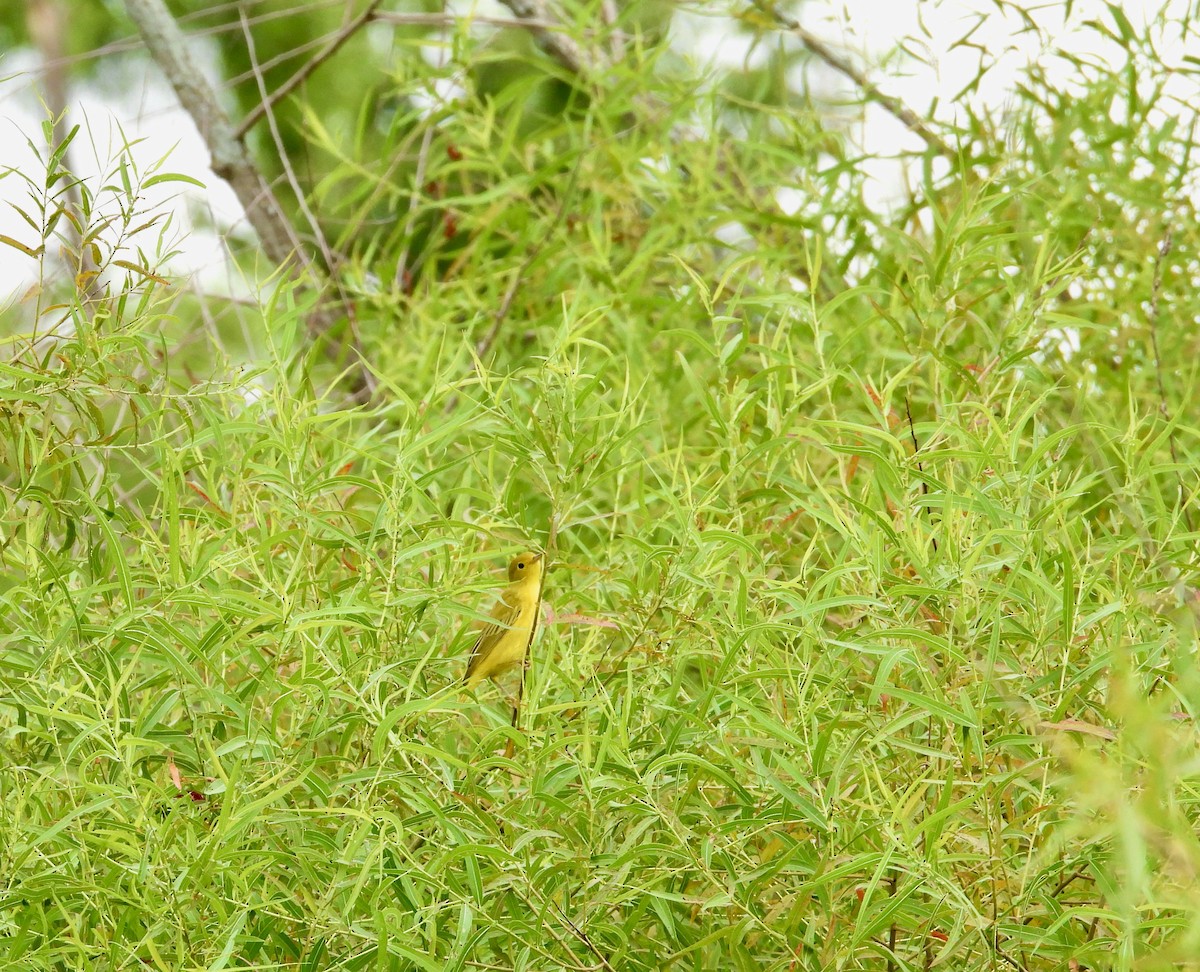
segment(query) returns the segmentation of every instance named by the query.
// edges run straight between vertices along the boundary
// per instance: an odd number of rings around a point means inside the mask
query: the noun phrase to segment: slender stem
[[[282,266],[296,259],[302,271],[312,271],[312,263],[273,192],[251,158],[233,125],[221,106],[216,92],[197,65],[177,24],[161,0],[126,0],[126,9],[137,27],[153,59],[162,71],[196,125],[210,152],[213,172],[228,182],[239,200],[269,259]]]
[[[237,127],[234,133],[239,140],[276,104],[299,86],[319,67],[329,59],[367,23],[373,19],[382,0],[371,0],[361,13],[342,27],[326,46],[267,97],[260,101],[245,117]]]

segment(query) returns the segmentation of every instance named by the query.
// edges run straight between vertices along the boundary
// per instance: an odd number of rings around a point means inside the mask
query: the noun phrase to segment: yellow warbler
[[[495,678],[509,669],[522,663],[533,635],[539,607],[543,561],[542,554],[527,551],[519,554],[510,562],[508,569],[509,586],[505,587],[490,615],[491,619],[483,628],[477,641],[463,680],[468,689],[472,689],[484,678]]]

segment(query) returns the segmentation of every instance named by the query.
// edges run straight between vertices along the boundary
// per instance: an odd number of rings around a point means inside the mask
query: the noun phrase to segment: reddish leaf
[[[186,481],[186,485],[214,508],[223,514],[227,515],[225,511],[214,501],[208,495],[205,491],[191,481]]]

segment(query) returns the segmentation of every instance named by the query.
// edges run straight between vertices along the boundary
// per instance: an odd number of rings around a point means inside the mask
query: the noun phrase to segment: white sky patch
[[[742,248],[747,242],[751,242],[752,238],[742,223],[738,221],[731,221],[716,227],[713,231],[713,236],[722,243],[731,248]]]
[[[765,60],[767,51],[760,46],[755,51],[755,39],[750,32],[731,30],[729,21],[719,6],[713,4],[713,15],[705,15],[685,6],[677,8],[672,18],[670,30],[670,45],[675,52],[711,69],[739,69],[760,64]]]
[[[1045,331],[1042,340],[1043,345],[1047,347],[1055,347],[1064,360],[1068,360],[1081,349],[1081,336],[1077,330],[1072,328],[1050,328]],[[1044,353],[1038,352],[1033,355],[1035,360],[1044,360]]]
[[[409,98],[420,113],[424,116],[440,111],[448,105],[465,98],[467,93],[465,88],[456,77],[431,78],[427,90],[414,90],[409,93]]]
[[[775,199],[780,211],[789,217],[795,216],[801,209],[809,198],[807,194],[797,188],[786,186],[781,186],[774,191]]]
[[[875,267],[875,260],[860,254],[851,258],[844,274],[845,281],[850,285],[856,285],[862,282]]]
[[[639,159],[639,163],[643,168],[649,172],[653,172],[661,175],[665,175],[671,173],[671,164],[669,159],[665,156],[654,157],[646,156]]]

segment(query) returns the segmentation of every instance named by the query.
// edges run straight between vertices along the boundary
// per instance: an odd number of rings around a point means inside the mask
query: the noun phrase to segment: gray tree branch
[[[312,263],[272,190],[250,156],[235,127],[220,105],[216,92],[204,76],[187,46],[186,39],[162,0],[126,0],[126,8],[155,62],[171,84],[184,108],[194,120],[210,152],[212,170],[232,187],[268,258],[282,267],[294,260],[301,271],[313,271]]]

